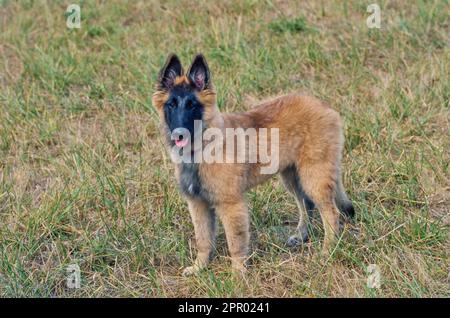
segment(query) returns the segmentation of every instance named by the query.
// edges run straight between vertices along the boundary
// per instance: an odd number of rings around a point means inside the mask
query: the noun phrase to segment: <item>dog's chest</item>
[[[195,197],[199,197],[203,199],[207,199],[207,194],[202,183],[199,173],[199,165],[195,163],[182,163],[180,166],[180,176],[179,180],[180,188],[182,193],[188,196]]]

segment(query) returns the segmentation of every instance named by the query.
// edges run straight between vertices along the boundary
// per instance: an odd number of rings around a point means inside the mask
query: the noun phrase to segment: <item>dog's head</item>
[[[176,55],[171,54],[160,72],[155,92],[152,99],[153,104],[158,111],[162,122],[168,134],[169,143],[174,144],[181,148],[193,141],[195,121],[201,121],[203,128],[206,128],[213,119],[217,112],[216,99],[216,95],[212,86],[210,72],[204,56],[200,54],[195,57],[186,75],[179,59]],[[191,140],[184,134],[188,130]]]

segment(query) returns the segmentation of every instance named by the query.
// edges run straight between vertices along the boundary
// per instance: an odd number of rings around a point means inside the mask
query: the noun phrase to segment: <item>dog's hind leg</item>
[[[329,252],[335,241],[336,237],[339,232],[339,212],[335,202],[336,189],[337,185],[337,170],[334,164],[327,162],[315,163],[304,160],[299,172],[303,188],[305,192],[313,201],[320,213],[323,223],[325,233],[323,247],[323,252]]]
[[[286,243],[289,246],[295,246],[305,242],[308,240],[308,231],[307,229],[308,215],[314,208],[314,203],[310,200],[302,189],[297,170],[295,166],[290,166],[281,172],[282,180],[287,191],[293,195],[297,204],[299,211],[299,220],[296,231],[297,233],[289,237]]]

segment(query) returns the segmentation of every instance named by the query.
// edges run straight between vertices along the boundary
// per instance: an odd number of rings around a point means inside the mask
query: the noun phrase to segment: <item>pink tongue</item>
[[[187,139],[184,139],[180,140],[176,140],[175,142],[176,146],[181,148],[187,145],[188,141]]]

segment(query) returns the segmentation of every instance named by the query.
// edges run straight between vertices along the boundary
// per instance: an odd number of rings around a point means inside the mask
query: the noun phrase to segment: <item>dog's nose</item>
[[[171,136],[172,140],[182,140],[187,138],[189,133],[189,132],[187,129],[183,128],[177,128],[172,131]]]

